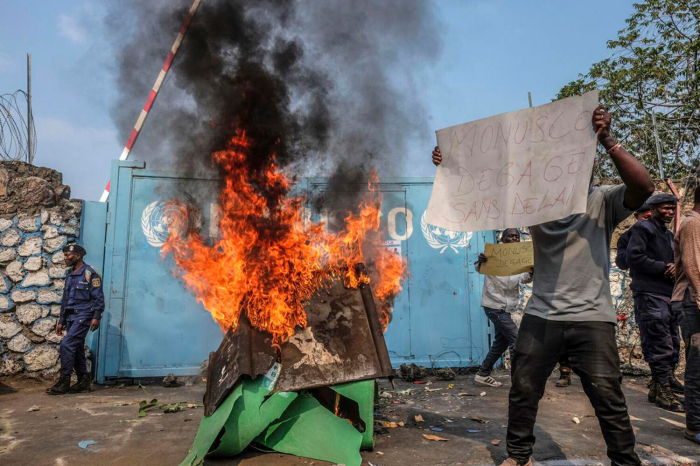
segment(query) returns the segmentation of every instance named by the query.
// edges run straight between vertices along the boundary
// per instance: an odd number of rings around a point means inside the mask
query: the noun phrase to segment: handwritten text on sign
[[[473,231],[529,226],[560,219],[572,214],[585,212],[589,184],[596,148],[596,136],[591,123],[592,112],[598,104],[598,91],[592,91],[581,96],[565,99],[542,106],[499,115],[437,131],[437,139],[443,158],[436,175],[426,217],[428,223],[450,230]]]
[[[486,243],[484,254],[488,260],[480,266],[479,272],[484,275],[509,276],[527,272],[530,272],[534,264],[534,255],[532,241],[524,242],[497,244]]]

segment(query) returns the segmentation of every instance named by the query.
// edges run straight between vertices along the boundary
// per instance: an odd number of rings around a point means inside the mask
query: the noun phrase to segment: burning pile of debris
[[[182,213],[171,217],[170,235],[161,252],[172,255],[187,286],[227,333],[219,349],[210,356],[205,401],[205,417],[185,465],[210,454],[237,455],[253,441],[282,452],[347,464],[359,464],[359,446],[372,447],[374,384],[356,381],[393,375],[383,333],[389,323],[390,309],[406,274],[406,263],[384,247],[378,228],[382,196],[375,190],[376,178],[371,182],[357,214],[349,213],[345,219],[346,230],[329,234],[321,225],[302,219],[302,198],[289,197],[290,181],[276,169],[273,157],[266,170],[258,174],[244,169],[251,141],[240,130],[225,149],[214,154],[216,162],[223,165],[226,181],[219,199],[221,214],[219,225],[220,237],[209,245],[197,229],[190,229],[188,207],[174,199],[170,211]],[[298,441],[317,422],[323,422],[325,441],[320,443],[318,435]],[[369,285],[374,274],[381,318]],[[375,273],[369,273],[363,264],[369,258]]]
[[[278,347],[273,345],[273,338],[270,334],[254,329],[244,314],[235,330],[230,329],[219,349],[210,356],[205,399],[205,415],[189,455],[183,464],[194,464],[206,456],[235,456],[253,442],[275,451],[350,465],[361,463],[360,448],[373,448],[374,378],[392,376],[392,369],[370,287],[365,284],[354,290],[345,287],[338,281],[331,288],[319,290],[305,306],[308,327],[297,329],[289,339]]]
[[[173,198],[167,208],[170,235],[161,252],[176,263],[176,273],[226,333],[221,348],[210,357],[207,381],[206,415],[185,464],[200,462],[206,454],[235,455],[253,441],[275,450],[348,464],[360,464],[359,448],[372,446],[373,378],[392,375],[383,333],[390,321],[393,303],[407,275],[406,262],[385,247],[379,227],[382,201],[378,177],[370,167],[397,168],[387,157],[407,153],[411,139],[405,134],[424,134],[428,120],[420,102],[394,78],[399,68],[414,74],[413,60],[432,61],[440,47],[435,16],[427,4],[388,0],[357,3],[334,1],[322,2],[209,0],[200,6],[191,22],[184,2],[127,2],[134,13],[134,31],[120,51],[117,83],[120,99],[112,114],[125,135],[132,134],[135,109],[152,84],[150,75],[140,73],[161,59],[163,36],[169,36],[186,17],[186,35],[172,65],[172,85],[165,86],[143,136],[139,136],[139,154],[148,154],[150,166],[175,165],[193,175],[221,179],[218,201],[218,238],[205,238],[196,228],[194,205]],[[297,176],[324,176],[330,180],[322,196],[308,199],[291,194]],[[331,203],[334,210],[346,212],[335,231],[312,218]],[[114,12],[115,23],[124,24],[122,4]],[[183,186],[183,198],[197,198]],[[114,41],[125,38],[120,26]],[[367,189],[354,189],[361,181]],[[394,53],[399,43],[403,53]]]

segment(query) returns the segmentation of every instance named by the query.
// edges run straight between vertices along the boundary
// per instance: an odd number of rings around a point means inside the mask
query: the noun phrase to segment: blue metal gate
[[[221,329],[174,274],[174,264],[169,257],[161,260],[159,247],[168,234],[162,220],[165,201],[185,196],[203,208],[200,221],[202,230],[216,237],[216,180],[190,177],[182,173],[147,170],[144,163],[114,161],[112,169],[112,190],[108,208],[104,266],[106,309],[99,335],[97,378],[102,383],[106,378],[161,376],[171,372],[180,375],[196,374],[202,361],[218,346],[223,336]],[[481,278],[474,270],[473,264],[485,241],[493,242],[493,232],[463,233],[451,232],[426,224],[423,219],[432,187],[432,178],[396,178],[381,180],[380,188],[384,196],[381,227],[387,229],[387,246],[408,259],[410,274],[402,292],[397,299],[392,321],[386,335],[388,348],[394,365],[413,362],[421,365],[464,366],[478,364],[488,348],[490,328],[480,305]],[[324,179],[307,179],[304,184],[309,193],[324,189],[326,185]],[[333,223],[334,212],[325,212],[327,222]],[[83,220],[88,223],[101,221],[97,216]]]

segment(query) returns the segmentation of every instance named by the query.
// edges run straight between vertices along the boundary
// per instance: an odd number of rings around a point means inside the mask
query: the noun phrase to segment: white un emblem
[[[455,253],[459,253],[459,248],[463,248],[467,247],[472,236],[473,232],[464,232],[447,230],[427,223],[425,219],[425,211],[421,218],[421,230],[429,245],[435,249],[439,249],[441,254],[448,248],[452,249]]]
[[[184,209],[184,204],[162,201],[155,201],[148,205],[142,212],[141,221],[142,230],[147,241],[153,247],[162,247],[169,236],[169,232],[168,228],[173,221],[184,216],[189,217],[187,222],[178,222],[181,224],[186,224],[193,229],[199,229],[201,226],[201,215],[199,211],[196,207],[189,205]]]

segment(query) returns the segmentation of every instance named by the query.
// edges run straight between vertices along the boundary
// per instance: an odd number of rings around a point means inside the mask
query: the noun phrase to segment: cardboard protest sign
[[[597,140],[591,121],[592,113],[598,104],[598,91],[592,91],[581,96],[568,98],[541,106],[494,116],[437,131],[437,139],[443,158],[436,175],[426,217],[428,223],[450,230],[475,231],[530,226],[560,219],[572,214],[585,212]]]
[[[534,254],[532,241],[522,242],[499,244],[486,243],[484,254],[488,260],[480,266],[479,273],[486,275],[503,276],[509,276],[527,272],[530,272],[534,264]]]

